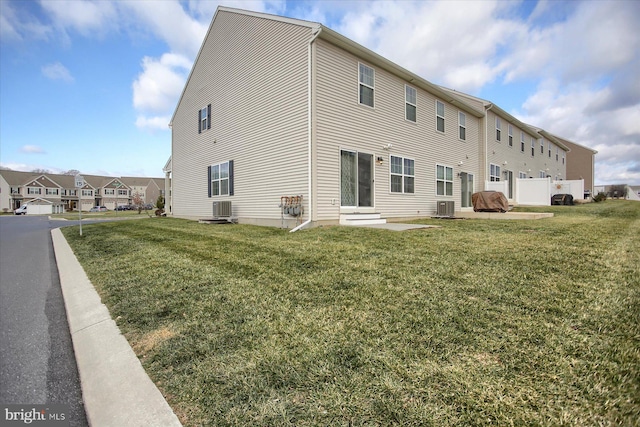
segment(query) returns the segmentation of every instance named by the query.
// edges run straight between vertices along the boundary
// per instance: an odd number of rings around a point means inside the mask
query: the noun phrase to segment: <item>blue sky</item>
[[[596,158],[596,184],[623,183],[640,185],[640,34],[636,25],[640,18],[640,1],[366,1],[209,1],[137,0],[127,1],[1,0],[0,11],[0,165],[16,170],[46,169],[54,173],[76,168],[86,174],[163,177],[162,169],[170,154],[171,134],[167,126],[199,48],[218,4],[320,22],[435,83],[489,100],[521,120],[598,151]]]

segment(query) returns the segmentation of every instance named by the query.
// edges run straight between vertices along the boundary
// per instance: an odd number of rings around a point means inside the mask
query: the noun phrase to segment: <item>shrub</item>
[[[603,201],[607,199],[607,194],[603,192],[599,192],[596,196],[593,197],[593,201],[595,202],[599,202]]]

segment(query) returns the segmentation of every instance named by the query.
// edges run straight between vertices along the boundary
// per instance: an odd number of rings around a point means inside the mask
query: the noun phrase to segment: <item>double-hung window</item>
[[[539,178],[546,178],[547,176],[545,171],[540,170],[539,173]]]
[[[532,136],[531,141],[531,156],[534,157],[535,155],[535,140]]]
[[[508,143],[509,147],[512,147],[513,145],[513,127],[510,123],[508,126]]]
[[[463,112],[459,112],[459,139],[465,141],[466,139],[466,116]]]
[[[527,174],[525,172],[519,171],[519,178],[521,179],[525,179],[527,178]]]
[[[211,103],[209,105],[199,110],[198,119],[199,117],[198,128],[198,134],[206,130],[211,128]]]
[[[216,196],[234,195],[233,178],[233,160],[209,166],[208,176],[209,174],[209,197]]]
[[[41,187],[28,187],[27,190],[27,194],[30,195],[36,194],[40,195],[41,193]]]
[[[390,171],[391,176],[390,179],[390,189],[392,193],[414,193],[415,191],[414,185],[415,175],[415,165],[413,159],[391,156],[390,161],[391,166]]]
[[[375,73],[374,69],[365,65],[361,63],[359,65],[359,103],[370,107],[374,107],[374,99],[375,77]]]
[[[405,85],[405,119],[413,122],[417,122],[417,116],[416,112],[417,108],[417,92],[415,88]]]
[[[521,152],[523,152],[524,154],[525,148],[525,137],[524,132],[521,131],[521,135],[520,148]]]
[[[551,142],[548,142],[548,157],[551,158],[552,152]]]
[[[436,190],[437,196],[453,196],[453,168],[448,166],[440,165],[436,165]]]
[[[436,100],[436,129],[440,132],[445,132],[445,106],[443,102]]]
[[[543,156],[544,154],[544,139],[541,139],[540,142],[540,152]]]
[[[501,167],[498,165],[494,164],[490,164],[490,181],[501,181]]]
[[[556,152],[555,157],[557,162],[559,159],[559,147],[556,146]]]
[[[501,122],[500,117],[496,117],[495,121],[496,131],[496,139],[497,141],[501,141]]]
[[[82,193],[81,191],[82,196],[93,196],[93,190],[87,189],[82,189]]]

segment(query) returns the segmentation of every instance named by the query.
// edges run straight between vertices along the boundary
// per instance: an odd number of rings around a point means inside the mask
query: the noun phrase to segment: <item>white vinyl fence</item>
[[[551,206],[551,197],[556,194],[571,194],[574,199],[584,199],[584,180],[553,181],[549,178],[516,178],[515,181],[514,203],[518,205],[543,206]],[[490,182],[485,180],[485,191],[499,191],[508,196],[509,181]]]

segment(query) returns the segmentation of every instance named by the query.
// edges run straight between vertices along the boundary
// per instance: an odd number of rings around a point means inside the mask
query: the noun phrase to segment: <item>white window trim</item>
[[[544,154],[544,141],[542,138],[540,141],[540,149],[541,149],[540,151],[543,156]]]
[[[512,124],[508,124],[508,143],[509,147],[513,147],[513,128]]]
[[[437,197],[453,197],[455,193],[454,188],[454,169],[452,166],[441,164],[436,164],[435,179],[436,183],[435,188],[435,192]],[[438,167],[444,167],[444,179],[438,179],[438,174],[437,176]],[[444,194],[438,194],[438,182],[440,181],[444,182]],[[446,175],[447,169],[451,169],[452,179],[448,180],[446,179],[447,173]],[[451,183],[451,194],[446,194],[447,183]]]
[[[531,139],[531,157],[535,157],[535,140],[532,136]]]
[[[203,107],[205,108],[200,109],[200,131],[203,132],[207,130],[208,128],[208,106]],[[204,114],[204,119],[203,116],[203,112]]]
[[[225,196],[229,196],[229,185],[230,181],[229,172],[229,161],[224,161],[226,162],[222,162],[215,164],[211,164],[211,197]],[[226,178],[222,178],[221,174],[219,171],[219,179],[214,179],[213,172],[213,168],[217,166],[219,170],[221,169],[221,166],[227,164],[227,174]],[[220,191],[219,194],[214,194],[213,187],[214,189],[214,182],[218,182]],[[227,189],[226,193],[222,193],[222,182],[227,180]]]
[[[405,84],[405,120],[413,123],[417,123],[417,89],[411,86]],[[408,118],[406,113],[407,109],[406,110],[406,105],[410,105],[414,107],[416,114],[415,112],[416,119],[415,121]],[[415,95],[415,103],[410,102],[407,98],[407,90],[410,89],[414,91]],[[374,104],[375,106],[375,101]]]
[[[458,139],[462,141],[466,141],[466,115],[464,112],[460,111],[458,111],[458,122],[459,127],[458,132]],[[460,130],[464,128],[465,138],[460,138]],[[462,124],[460,123],[460,119],[461,117],[464,118],[464,124]]]
[[[495,120],[496,134],[496,141],[501,142],[501,120],[499,116],[496,116]]]
[[[367,64],[358,61],[358,69],[357,71],[358,79],[357,96],[358,104],[366,107],[374,109],[376,104],[375,97],[375,69]],[[373,106],[368,105],[361,102],[360,97],[360,84],[368,88],[372,89],[373,93]],[[360,66],[367,67],[373,71],[373,87],[367,84],[360,81]]]
[[[397,156],[393,155],[389,155],[389,188],[389,194],[405,194],[414,195],[415,193],[415,159],[407,157]],[[391,158],[394,157],[401,159],[402,163],[402,173],[400,174],[392,172],[391,166],[392,164]],[[401,176],[401,191],[399,192],[392,191],[391,182],[391,176]],[[406,192],[405,187],[405,177],[409,177],[413,178],[414,182],[413,188],[414,190],[413,192]],[[406,173],[404,166],[404,160],[409,160],[413,162],[413,166],[414,172],[412,175]]]
[[[440,133],[444,134],[446,130],[446,118],[445,120],[446,112],[446,107],[445,103],[437,99],[435,101],[436,122],[436,131]],[[438,127],[438,118],[442,118],[443,124],[443,130],[439,130]],[[442,104],[443,108],[443,114],[442,116],[438,114],[438,104]]]
[[[518,172],[519,176],[520,179],[524,179],[528,178],[528,176],[526,172],[520,171]]]
[[[501,166],[496,164],[491,163],[490,165],[489,172],[490,182],[500,182],[501,180],[501,172],[502,174]],[[492,169],[494,173],[493,175],[492,173]]]
[[[546,178],[547,176],[547,175],[546,171],[540,170],[539,173],[539,178]]]

